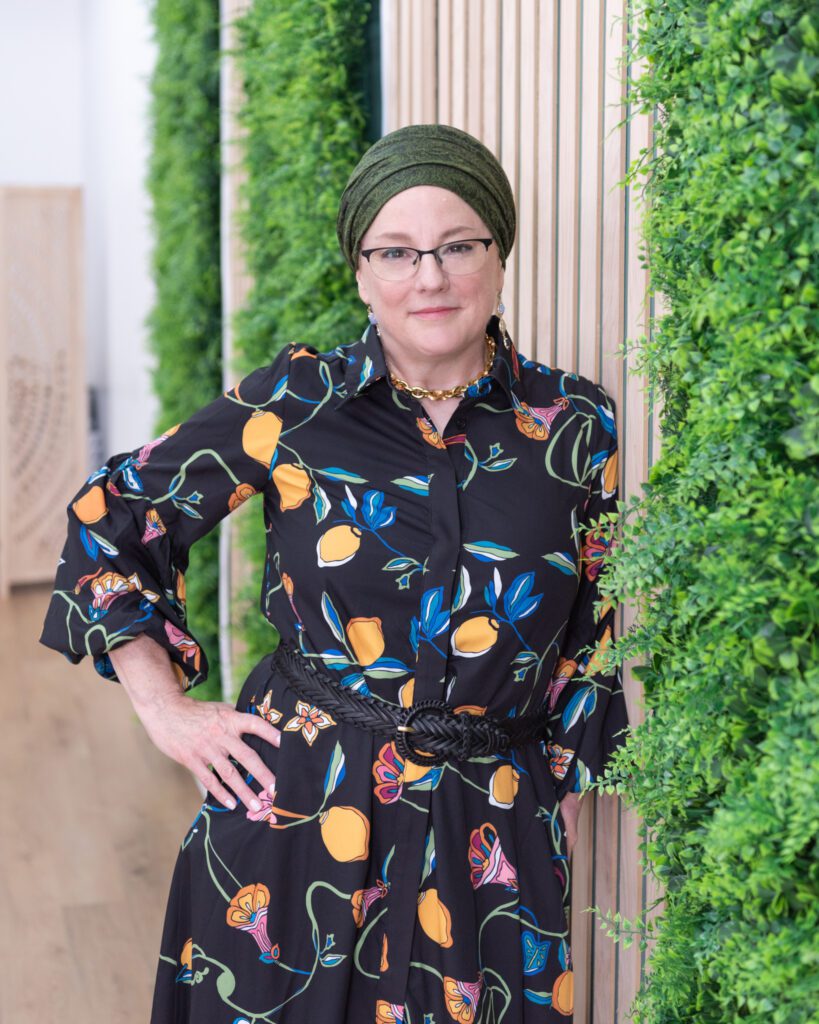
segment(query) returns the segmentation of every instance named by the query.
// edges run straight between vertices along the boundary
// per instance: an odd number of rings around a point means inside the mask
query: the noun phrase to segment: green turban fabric
[[[381,138],[362,157],[349,179],[341,198],[337,222],[337,233],[341,249],[350,266],[356,270],[362,238],[383,205],[402,190],[421,185],[438,186],[452,191],[473,208],[491,231],[504,266],[516,234],[516,214],[513,192],[502,166],[489,149],[473,136],[452,126],[437,124],[415,124],[398,129]]]

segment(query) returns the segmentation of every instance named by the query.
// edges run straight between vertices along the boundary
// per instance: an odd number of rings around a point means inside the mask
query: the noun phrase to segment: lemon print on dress
[[[83,495],[72,504],[72,509],[83,524],[89,525],[99,521],[108,513],[104,490],[100,485],[94,485]]]
[[[354,617],[347,622],[346,632],[357,662],[362,666],[366,667],[378,660],[384,652],[385,646],[381,617]]]
[[[618,480],[618,452],[616,449],[608,458],[603,468],[602,498],[610,498],[617,486]]]
[[[312,484],[309,476],[303,468],[290,463],[275,466],[271,476],[280,496],[280,507],[281,511],[291,510],[299,507],[310,496]]]
[[[489,784],[489,801],[492,805],[505,809],[512,808],[517,793],[520,775],[512,764],[502,764],[491,776]]]
[[[552,992],[553,1007],[561,1014],[565,1016],[571,1016],[573,1012],[574,994],[573,974],[572,970],[567,970],[559,975],[554,984]]]
[[[343,863],[367,859],[369,852],[370,821],[358,808],[350,806],[335,806],[322,813],[319,818],[322,839],[328,851],[334,859]]]
[[[494,616],[480,615],[471,618],[459,625],[452,637],[452,648],[455,653],[467,657],[476,657],[482,655],[491,649],[497,640],[499,627],[499,622]]]
[[[418,900],[418,916],[422,929],[429,938],[444,948],[452,947],[453,941],[451,930],[451,915],[449,910],[440,899],[437,888],[429,888],[419,893]]]
[[[360,527],[341,524],[328,529],[319,539],[316,549],[319,566],[338,566],[351,560],[359,549],[361,542],[362,532]]]
[[[269,466],[273,457],[279,438],[282,426],[282,418],[273,413],[256,409],[245,423],[242,435],[242,446],[246,454],[263,465]]]
[[[398,694],[400,705],[403,707],[409,707],[413,704],[415,677],[412,677],[399,688]]]

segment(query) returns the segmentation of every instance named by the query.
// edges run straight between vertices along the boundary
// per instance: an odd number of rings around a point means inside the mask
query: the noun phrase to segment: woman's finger
[[[237,711],[234,721],[239,734],[246,733],[251,733],[269,742],[276,747],[280,746],[281,736],[281,730],[275,727],[260,715]]]
[[[213,763],[216,771],[224,784],[229,787],[242,802],[253,812],[261,810],[261,802],[256,795],[245,782],[243,776],[225,756],[215,757]]]
[[[249,746],[238,738],[228,737],[225,741],[225,746],[229,754],[247,770],[253,777],[256,783],[269,792],[274,793],[276,776],[265,764],[261,757]]]
[[[236,806],[236,800],[225,787],[221,785],[216,775],[203,764],[196,766],[189,766],[189,768],[202,785],[205,790],[230,810],[234,810]]]

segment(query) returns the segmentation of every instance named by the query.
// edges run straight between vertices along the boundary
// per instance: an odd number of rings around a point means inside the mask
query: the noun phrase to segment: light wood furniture
[[[84,338],[82,196],[80,188],[0,188],[0,595],[7,595],[12,584],[52,580],[65,535],[65,504],[87,472],[87,405]]]

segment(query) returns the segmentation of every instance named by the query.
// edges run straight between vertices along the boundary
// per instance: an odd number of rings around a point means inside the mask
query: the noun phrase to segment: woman
[[[295,342],[208,406],[146,447],[113,458],[90,477],[69,507],[69,533],[41,640],[76,662],[89,653],[102,676],[121,681],[155,744],[195,773],[210,792],[182,845],[168,902],[153,1008],[155,1024],[321,1021],[427,1024],[564,1020],[572,1015],[573,985],[568,931],[569,864],[582,785],[598,773],[627,723],[619,673],[606,672],[597,654],[613,639],[614,606],[598,602],[598,577],[611,537],[598,521],[617,506],[617,448],[614,404],[601,385],[521,356],[505,330],[500,294],[516,223],[513,195],[501,166],[479,141],[452,127],[419,124],[389,134],[374,145],[356,167],[341,199],[337,235],[371,319],[362,339],[326,352]],[[185,622],[184,577],[190,544],[256,492],[262,494],[268,551],[260,607],[282,636],[281,648],[253,667],[235,707],[189,701],[181,692],[205,678],[208,662]]]

